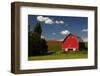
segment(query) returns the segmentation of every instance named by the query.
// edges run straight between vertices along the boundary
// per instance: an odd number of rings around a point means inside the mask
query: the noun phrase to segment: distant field
[[[56,41],[52,40],[47,42],[48,47],[48,51],[50,51],[55,50],[53,51],[63,50],[61,49],[62,43],[61,41]]]
[[[62,49],[61,48],[62,42],[60,41],[49,41],[47,42],[48,48],[48,54],[46,55],[38,56],[34,56],[28,57],[28,60],[49,60],[62,59],[81,59],[89,57],[88,56],[87,51],[83,50],[84,51],[81,50],[76,52],[71,50],[68,52],[64,53]]]

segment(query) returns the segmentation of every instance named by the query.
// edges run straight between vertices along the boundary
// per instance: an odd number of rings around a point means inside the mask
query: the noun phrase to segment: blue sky
[[[64,39],[69,33],[75,34],[73,35],[78,36],[82,38],[83,39],[87,40],[88,36],[87,34],[88,32],[87,28],[88,30],[88,18],[86,17],[75,17],[71,16],[73,17],[69,16],[53,16],[39,15],[28,15],[28,24],[30,27],[30,31],[33,27],[34,28],[35,25],[38,20],[41,24],[42,30],[42,37],[43,37],[49,40],[60,40]]]

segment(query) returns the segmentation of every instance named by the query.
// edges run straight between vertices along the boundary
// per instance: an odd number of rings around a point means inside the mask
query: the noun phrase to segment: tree
[[[37,22],[34,28],[34,32],[36,32],[41,38],[41,35],[42,31],[40,22]]]
[[[77,37],[79,41],[79,50],[86,50],[87,52],[88,47],[88,43],[83,41],[83,39],[81,37],[77,36]]]
[[[28,41],[29,49],[28,48],[29,51],[29,56],[42,55],[46,54],[48,52],[48,48],[47,43],[45,39],[41,39],[38,34],[34,32],[35,33],[31,33],[33,34],[29,36],[29,41],[28,39],[29,43]]]
[[[28,48],[29,52],[29,56],[40,55],[41,53],[40,46],[41,40],[38,34],[34,32],[30,35],[29,36],[28,40],[29,39],[28,41],[29,49]]]
[[[41,39],[41,35],[42,31],[41,26],[39,22],[37,22],[33,30],[34,31],[29,32],[28,38],[29,36],[28,41],[29,49],[28,47],[29,53],[28,51],[29,56],[42,55],[46,54],[48,52],[48,48],[47,43],[45,39]]]
[[[46,54],[48,51],[48,47],[47,43],[45,39],[41,39],[41,47],[42,51],[41,52],[42,54]]]

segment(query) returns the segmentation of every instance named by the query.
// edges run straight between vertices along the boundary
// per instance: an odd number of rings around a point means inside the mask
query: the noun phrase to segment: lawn
[[[32,56],[28,57],[28,60],[49,60],[62,59],[81,59],[89,57],[88,56],[88,52],[87,54],[88,50],[84,50],[76,51],[77,52],[70,50],[68,51],[70,52],[64,52],[60,49],[62,49],[61,46],[62,42],[60,41],[49,41],[47,42],[48,46],[48,54],[39,56]]]
[[[65,53],[61,51],[63,50],[58,50],[60,51],[53,51],[45,55],[39,56],[34,56],[28,57],[28,60],[49,60],[62,59],[81,59],[89,57],[88,56],[87,51],[76,51],[78,52],[73,51],[65,52]]]

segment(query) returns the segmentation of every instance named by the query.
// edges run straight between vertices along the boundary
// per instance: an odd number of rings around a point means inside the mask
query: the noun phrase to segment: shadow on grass
[[[63,54],[67,55],[71,54],[75,55],[76,54],[87,54],[89,52],[87,51],[73,51],[71,50],[67,52],[62,51],[58,52],[60,51],[57,52],[57,51],[48,52],[43,54],[33,55],[34,56],[42,56],[55,55],[60,55],[61,54],[62,55]],[[31,56],[30,55],[30,57],[31,57]]]
[[[49,52],[47,53],[35,55],[32,56],[43,56],[55,54],[57,52]],[[31,56],[30,55],[30,57],[31,57]]]

